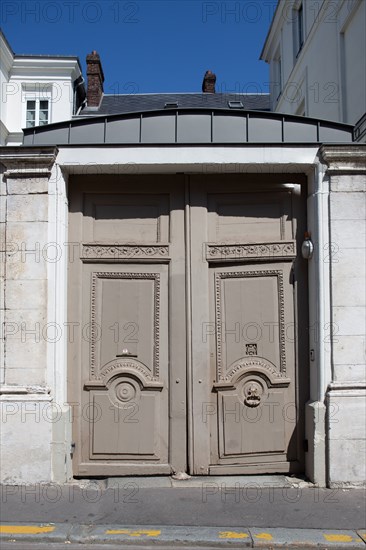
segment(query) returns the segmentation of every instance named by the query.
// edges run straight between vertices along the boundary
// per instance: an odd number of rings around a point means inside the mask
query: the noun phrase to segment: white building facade
[[[1,145],[21,145],[23,138],[22,128],[47,124],[69,119],[78,111],[85,97],[85,92],[80,64],[77,57],[66,56],[18,55],[14,54],[4,35],[0,31],[0,48],[1,52],[0,75],[0,141]]]
[[[366,3],[362,0],[340,0],[336,2],[329,0],[279,0],[261,56],[270,65],[271,99],[271,111],[296,114],[352,124],[360,123],[357,138],[365,140],[365,121],[361,122],[366,112],[366,66],[365,62],[366,40]]]

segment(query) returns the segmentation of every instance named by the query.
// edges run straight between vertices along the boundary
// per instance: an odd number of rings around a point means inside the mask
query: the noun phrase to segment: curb
[[[319,548],[340,550],[346,548],[353,550],[366,548],[366,530],[331,530],[275,528],[269,529],[245,528],[175,526],[140,526],[57,524],[14,524],[2,523],[0,527],[0,542],[31,542],[44,543],[57,542],[61,543],[118,544],[130,545],[138,543],[140,546],[151,545],[182,547],[194,544],[203,548],[207,547],[250,548],[278,548],[286,546],[308,548]]]

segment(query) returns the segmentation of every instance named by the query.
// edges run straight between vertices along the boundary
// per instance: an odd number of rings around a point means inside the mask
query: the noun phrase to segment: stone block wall
[[[326,400],[327,408],[328,482],[329,486],[345,485],[364,485],[366,477],[366,297],[366,145],[352,145],[348,148],[336,146],[324,146],[322,153],[324,159],[328,166],[330,190],[329,201],[329,224],[330,242],[329,246],[332,336],[331,340],[332,358],[332,380],[328,387]]]
[[[48,268],[47,257],[44,252],[47,248],[49,216],[48,210],[50,169],[55,156],[51,150],[42,155],[25,150],[9,147],[2,156],[4,164],[1,175],[1,231],[0,235],[1,251],[0,275],[1,279],[1,373],[1,451],[2,481],[6,483],[32,483],[51,480],[51,454],[52,428],[50,404],[52,399],[48,378],[47,343],[44,334],[48,316]]]

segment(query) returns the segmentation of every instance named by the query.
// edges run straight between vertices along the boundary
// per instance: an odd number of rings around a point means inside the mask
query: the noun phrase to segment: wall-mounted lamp
[[[311,259],[313,255],[314,247],[313,243],[311,240],[310,234],[309,232],[305,232],[304,236],[304,240],[302,244],[301,250],[303,258],[306,259]]]

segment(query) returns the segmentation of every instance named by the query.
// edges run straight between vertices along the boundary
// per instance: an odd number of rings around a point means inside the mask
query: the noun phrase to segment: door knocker
[[[260,405],[263,393],[263,389],[259,383],[255,381],[250,381],[245,384],[243,391],[244,391],[244,402],[247,406],[252,407],[256,407]]]

